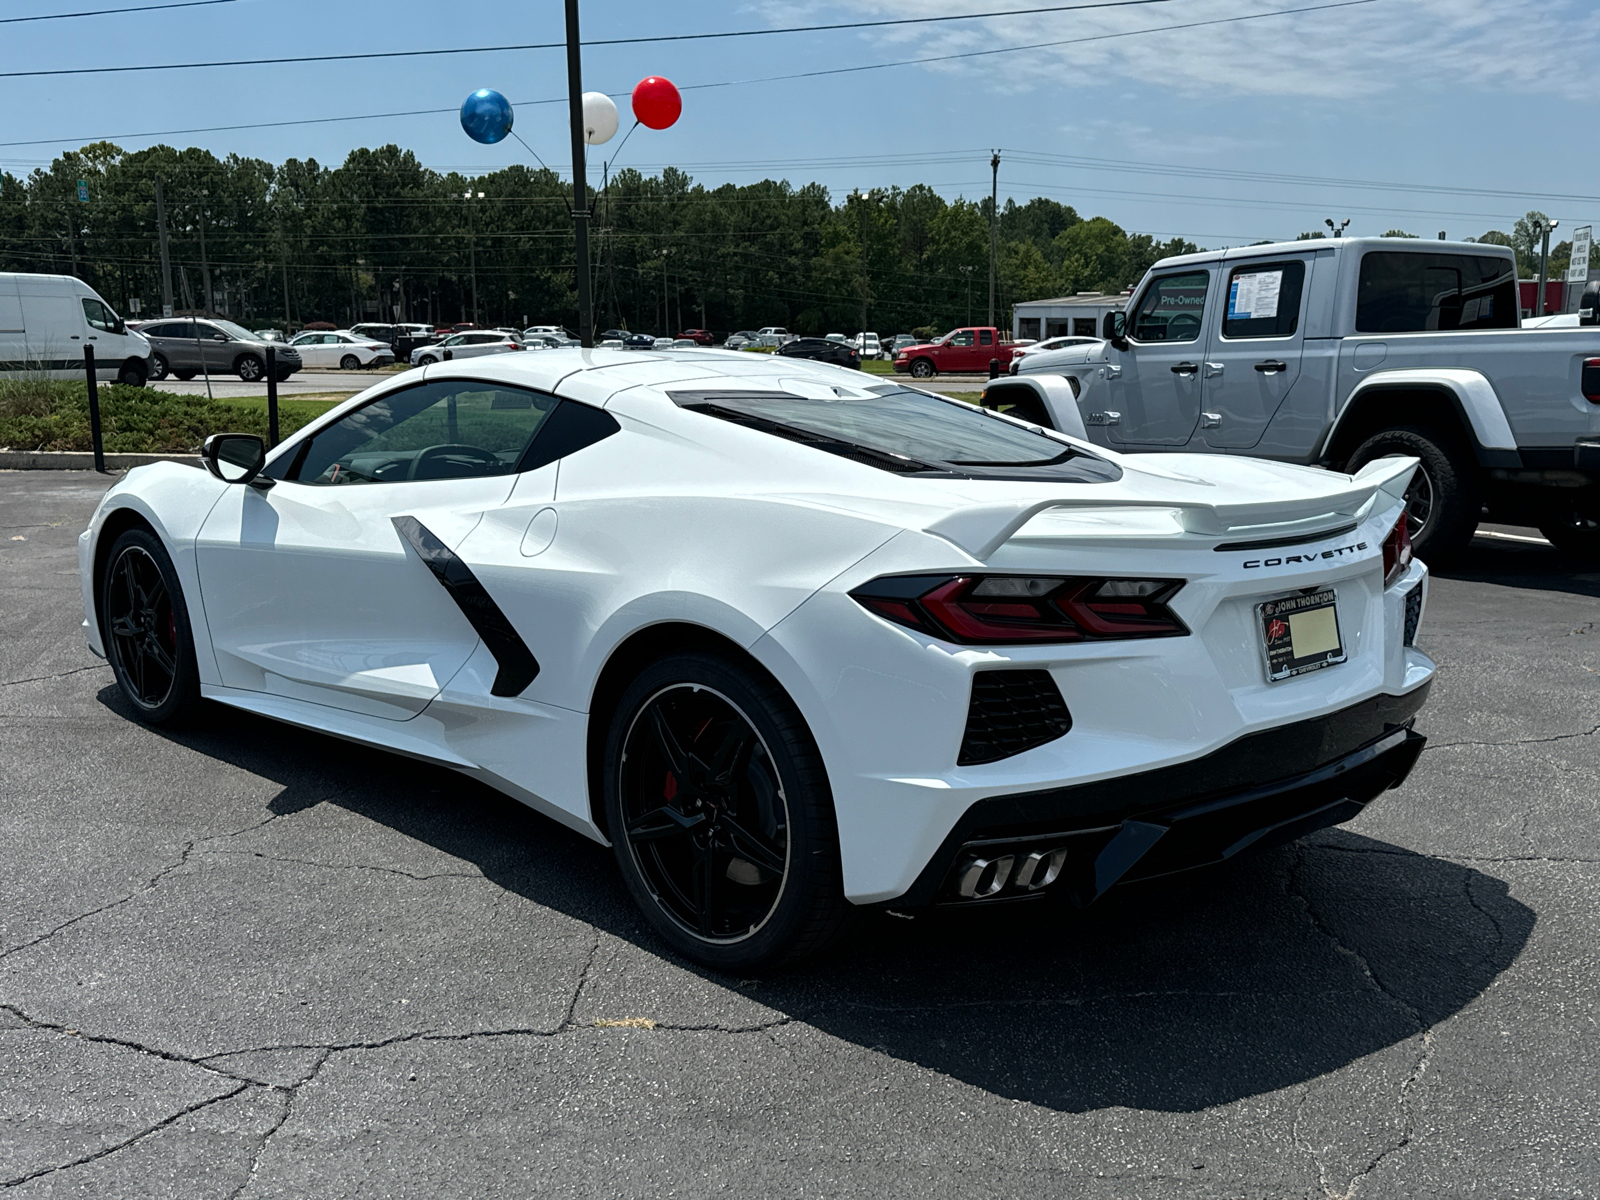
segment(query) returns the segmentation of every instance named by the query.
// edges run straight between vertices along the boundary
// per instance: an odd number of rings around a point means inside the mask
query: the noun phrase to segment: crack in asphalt
[[[229,1194],[228,1200],[236,1200],[249,1186],[255,1176],[262,1158],[270,1142],[288,1120],[301,1088],[310,1083],[332,1056],[332,1051],[322,1054],[306,1074],[292,1084],[275,1086],[275,1090],[283,1093],[282,1107],[277,1119],[262,1135],[258,1144],[252,1153],[244,1179],[236,1189]]]
[[[396,868],[356,863],[332,863],[268,854],[256,851],[206,849],[204,853],[212,855],[239,857],[251,857],[268,861],[300,865],[332,870],[354,870],[397,875],[416,881],[426,881],[443,878],[460,878],[489,882],[481,872],[440,872],[422,875]]]
[[[87,1033],[64,1024],[33,1017],[11,1003],[0,1002],[0,1011],[8,1012],[32,1030],[55,1033],[91,1043],[116,1046],[166,1061],[192,1066],[233,1081],[255,1086],[269,1086],[262,1081],[209,1064],[204,1058],[195,1058],[112,1035]]]
[[[1480,747],[1491,748],[1543,744],[1590,737],[1600,732],[1600,723],[1586,730],[1538,738],[1516,739],[1501,741],[1462,741],[1447,743],[1431,743],[1425,747],[1425,751],[1432,751],[1464,747]]]
[[[1525,862],[1564,864],[1583,864],[1600,865],[1600,858],[1593,858],[1577,856],[1529,855],[1504,855],[1498,856],[1439,854],[1429,856],[1444,861],[1459,863],[1502,863]],[[1418,857],[1418,852],[1406,850],[1389,850],[1376,848],[1343,846],[1329,843],[1315,843],[1309,848],[1347,854],[1365,854],[1398,857]]]
[[[107,663],[102,662],[82,667],[76,668],[50,675],[0,682],[0,688],[7,688],[30,683],[49,681],[65,678],[83,672],[106,669],[110,669]]]
[[[1300,902],[1312,928],[1330,941],[1336,950],[1355,964],[1374,990],[1410,1018],[1420,1034],[1421,1044],[1416,1062],[1399,1089],[1398,1102],[1403,1118],[1400,1136],[1377,1153],[1364,1168],[1349,1179],[1344,1192],[1336,1194],[1323,1185],[1329,1200],[1353,1200],[1363,1179],[1369,1177],[1385,1159],[1410,1147],[1414,1139],[1415,1116],[1410,1100],[1411,1089],[1427,1070],[1432,1050],[1432,1029],[1416,1007],[1389,989],[1379,977],[1364,954],[1345,943],[1317,912],[1308,894],[1298,886],[1298,872],[1305,865],[1308,847],[1299,846],[1288,873],[1288,893]],[[1323,1170],[1318,1161],[1319,1173]]]
[[[117,1143],[67,1162],[39,1169],[24,1175],[0,1181],[0,1188],[9,1189],[42,1177],[89,1163],[112,1155],[172,1125],[183,1118],[201,1110],[239,1095],[257,1084],[244,1083],[228,1092],[186,1107],[160,1121]]]

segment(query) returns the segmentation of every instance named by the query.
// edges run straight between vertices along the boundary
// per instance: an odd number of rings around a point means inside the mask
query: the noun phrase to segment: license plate
[[[1266,656],[1268,681],[1279,681],[1346,661],[1338,623],[1335,592],[1331,589],[1264,602],[1257,606]]]

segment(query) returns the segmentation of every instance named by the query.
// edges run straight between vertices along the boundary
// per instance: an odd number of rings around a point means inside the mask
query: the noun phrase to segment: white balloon
[[[602,144],[609,141],[617,132],[619,119],[616,105],[607,94],[596,92],[585,92],[582,98],[582,108],[586,142],[590,144]]]

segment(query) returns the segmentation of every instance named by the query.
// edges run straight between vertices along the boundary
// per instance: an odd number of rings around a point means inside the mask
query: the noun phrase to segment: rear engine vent
[[[1413,647],[1421,618],[1423,589],[1420,582],[1406,595],[1404,618],[1404,645]]]
[[[998,761],[1053,740],[1067,733],[1073,724],[1070,713],[1048,670],[992,670],[975,673],[965,734],[958,758],[959,765],[971,765]]]

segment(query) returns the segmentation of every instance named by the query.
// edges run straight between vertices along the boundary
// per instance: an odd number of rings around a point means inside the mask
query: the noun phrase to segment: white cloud
[[[1380,0],[1360,6],[1110,39],[932,65],[924,69],[991,79],[1007,92],[1041,83],[1132,81],[1140,85],[1133,108],[1142,120],[1159,123],[1161,106],[1199,96],[1253,95],[1337,100],[1385,96],[1403,104],[1406,94],[1448,95],[1450,90],[1538,92],[1585,99],[1591,90],[1587,68],[1600,51],[1600,10],[1578,0]],[[1178,3],[888,29],[865,35],[886,57],[950,54],[1017,44],[1073,39],[1306,6],[1317,0],[1184,0]],[[863,19],[973,11],[973,0],[867,0],[850,14]],[[758,11],[778,24],[828,13],[812,4],[763,4]],[[989,0],[997,8],[1021,6],[1004,0]]]

